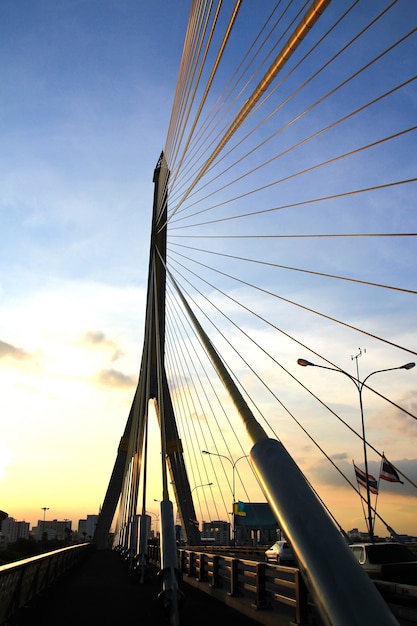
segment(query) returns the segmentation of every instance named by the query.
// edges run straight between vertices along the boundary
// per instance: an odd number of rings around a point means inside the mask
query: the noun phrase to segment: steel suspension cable
[[[357,431],[333,410],[286,368],[281,364],[266,350],[228,316],[193,285],[191,286],[220,313],[225,318],[259,349],[288,375],[300,386],[314,398],[341,423],[358,438],[363,442],[363,435]],[[350,483],[350,482],[334,463],[320,447],[315,440],[288,408],[257,373],[249,363],[236,349],[218,327],[185,289],[184,291],[194,304],[223,338],[226,343],[231,347],[245,364],[247,368],[251,370],[267,390],[284,409],[291,418],[305,433],[336,468],[343,477]],[[415,419],[417,419],[417,417],[407,411],[384,396],[383,396],[367,385],[365,387]],[[383,454],[367,440],[366,445],[374,451],[378,456],[382,458]],[[271,425],[265,417],[261,414],[265,422],[278,440],[278,436]],[[339,370],[337,365],[328,361],[323,355],[315,354]],[[417,488],[413,481],[408,477],[402,474],[410,484]],[[179,275],[191,285],[191,283],[181,274]]]
[[[254,40],[247,50],[245,54],[228,80],[225,86],[208,113],[199,130],[196,132],[194,140],[190,145],[188,152],[188,156],[185,157],[183,164],[183,171],[186,165],[188,170],[190,161],[194,159],[196,149],[198,154],[198,147],[204,140],[206,130],[210,127],[211,122],[216,121],[213,130],[209,131],[209,137],[220,123],[225,114],[219,116],[220,102],[227,102],[228,99],[227,92],[232,93],[239,81],[238,73],[245,63],[250,54],[255,47],[263,32],[277,10],[279,5],[279,2],[273,9],[269,16]],[[253,54],[255,59],[260,50]],[[232,84],[236,77],[235,85]],[[246,70],[242,70],[243,76]],[[248,62],[249,66],[253,60]],[[196,147],[192,148],[194,142]],[[264,45],[265,41],[261,46]]]
[[[291,23],[277,41],[273,47],[252,75],[240,89],[225,111],[222,116],[216,114],[214,127],[210,132],[209,138],[214,133],[215,129],[219,127],[222,121],[230,111],[241,95],[248,86],[251,81],[260,70],[265,63],[268,57],[272,54],[273,50],[277,47],[287,31],[308,4],[309,0],[307,0],[299,10],[296,16]],[[253,56],[245,71],[250,68],[250,64],[253,63],[256,57],[272,36],[274,30],[280,22],[291,4],[293,0],[289,0],[287,5],[271,29],[269,33],[261,44],[259,49]],[[221,136],[221,131],[207,147],[202,154],[205,154],[217,139]],[[261,33],[277,8],[276,7],[262,28]],[[184,161],[184,165],[193,158],[193,152],[189,153],[188,161]],[[193,174],[190,174],[185,181],[191,180]],[[193,168],[188,166],[186,170],[191,172]],[[242,61],[239,65],[238,70],[242,65]],[[255,41],[259,38],[260,34],[259,33]],[[237,85],[239,79],[237,79],[235,85]],[[175,200],[175,195],[171,197]],[[224,108],[227,98],[223,105]],[[241,76],[244,77],[244,71]],[[251,47],[252,48],[255,42],[254,42]],[[223,128],[224,133],[225,128]]]
[[[204,29],[202,33],[202,26],[207,5],[207,0],[203,3],[194,3],[192,11],[190,15],[181,63],[179,75],[169,127],[166,145],[167,158],[171,161],[173,152],[180,130],[186,104],[192,83],[192,76],[194,75],[198,58],[197,51],[204,35]],[[196,10],[197,5],[199,10]]]
[[[235,6],[219,49],[213,66],[202,96],[199,102],[198,108],[196,113],[184,147],[182,150],[182,155],[175,167],[176,172],[173,177],[172,185],[174,187],[177,174],[181,167],[195,131],[198,122],[203,108],[206,101],[220,62],[222,57],[233,26],[236,20],[238,12],[240,8],[242,0],[236,0]],[[215,16],[212,27],[206,47],[204,59],[206,58],[216,24],[222,0],[218,4],[218,9]],[[199,82],[197,79],[193,96],[189,108],[190,113],[191,109]],[[203,68],[203,62],[201,67],[200,76]]]
[[[417,78],[417,74],[351,112],[316,132],[294,144],[285,150],[263,162],[263,163],[242,174],[193,203],[183,207],[182,211],[187,210],[196,204],[239,182],[275,161],[287,155],[311,141],[342,124],[362,112],[415,81]],[[284,130],[297,120],[301,118],[299,114],[284,126],[279,129],[239,159],[226,168],[219,174],[207,182],[199,188],[199,192],[205,187],[209,185],[217,179],[225,175],[226,173]],[[307,111],[309,111],[319,103],[323,102],[322,98],[313,104]],[[187,216],[190,217],[211,209],[207,208],[203,210]]]
[[[189,369],[188,378],[184,371],[184,379],[189,389],[190,396],[194,397],[189,387],[189,381],[192,381],[196,397],[199,398],[199,395],[197,391],[195,380],[199,380],[200,387],[208,400],[207,394],[205,393],[204,386],[201,381],[200,376],[194,367],[194,374]],[[224,445],[230,455],[229,445],[227,440],[224,435],[219,423],[209,402],[212,415],[216,424]],[[233,426],[220,400],[216,393],[217,400],[222,408],[223,413],[233,432]],[[206,423],[209,424],[209,420],[205,411],[200,401],[200,405]],[[216,449],[218,449],[216,441],[214,437],[214,432],[210,431],[212,438],[212,442]],[[182,344],[176,343],[176,348],[180,347],[180,351],[182,351]],[[188,366],[189,361],[184,358],[184,366]],[[222,493],[222,498],[225,509],[227,508]],[[206,438],[202,434],[204,442],[206,442]],[[190,331],[194,332],[192,327]],[[201,455],[201,449],[199,451]],[[192,439],[193,443],[194,439]]]
[[[167,350],[167,360],[171,365],[171,371],[170,378],[173,379],[176,391],[174,404],[176,408],[175,412],[177,425],[180,427],[181,437],[188,458],[192,461],[188,466],[188,472],[191,471],[194,486],[203,482],[201,475],[200,466],[197,460],[196,448],[195,445],[196,437],[192,435],[190,427],[190,422],[195,426],[193,420],[187,419],[187,415],[193,415],[190,404],[194,404],[194,397],[188,384],[188,380],[184,371],[183,364],[178,357],[178,350]],[[184,392],[180,384],[183,380],[187,386],[188,393]],[[167,339],[170,333],[167,326]],[[198,479],[194,476],[197,470]],[[171,337],[171,342],[176,340]]]
[[[291,208],[304,207],[304,206],[343,198],[360,194],[387,189],[393,187],[415,183],[417,182],[417,177],[395,181],[363,188],[326,196],[319,197],[291,203],[278,206],[244,213],[237,215],[227,216],[217,219],[186,225],[175,226],[170,223],[170,236],[172,236],[172,231],[180,229],[184,229],[198,226],[202,226],[262,215],[263,214],[270,213]],[[207,210],[219,207],[234,201],[234,198],[217,204]],[[173,221],[176,224],[187,218],[183,217]],[[347,235],[350,236],[368,236],[360,234]],[[311,235],[317,237],[322,235]],[[337,236],[344,236],[342,235],[334,235]]]
[[[264,322],[302,347],[307,349],[317,356],[324,359],[329,364],[339,369],[337,365],[326,359],[323,356],[301,342],[255,312],[236,300],[231,296],[203,278],[190,270],[189,267],[184,265],[177,261],[175,262],[187,271],[220,293],[227,298],[240,306],[254,316]],[[417,420],[417,416],[411,413],[367,385],[363,385],[368,389],[400,410],[411,417]],[[208,269],[218,272],[218,270],[214,270],[212,267]],[[200,264],[192,259],[188,259],[194,262]],[[369,334],[364,331],[358,330],[358,332],[364,332]],[[415,354],[408,350],[406,350],[412,354]],[[380,339],[381,341],[385,341],[384,339]],[[194,285],[193,287],[198,291]],[[180,275],[185,278],[181,273]]]
[[[255,290],[297,307],[308,312],[313,313],[318,316],[340,325],[344,326],[362,334],[371,337],[389,345],[391,345],[410,354],[417,355],[417,352],[383,338],[377,335],[354,326],[326,314],[274,293],[268,290],[248,282],[244,280],[206,265],[193,259],[188,259],[201,266],[211,270],[217,273],[254,289]]]
[[[171,242],[171,245],[185,249],[192,250],[220,257],[253,263],[258,265],[276,268],[323,277],[343,281],[369,286],[408,293],[417,295],[417,291],[410,289],[368,281],[356,279],[344,276],[330,274],[306,269],[307,268],[299,268],[263,261],[258,259],[254,259],[228,254],[224,252],[218,252],[211,250],[204,249]]]
[[[309,84],[316,78],[343,53],[361,37],[399,1],[395,0],[389,6],[384,9],[369,23],[334,55],[305,81],[270,113],[265,117],[247,134],[237,143],[224,154],[221,158],[217,160],[217,165],[226,158],[240,145],[245,141],[263,125],[268,121],[287,104]],[[300,119],[343,87],[393,50],[415,32],[414,28],[407,35],[403,37],[381,53],[314,103],[292,120],[265,139],[253,148],[237,161],[224,170],[220,174],[210,181],[199,187],[198,191],[200,191],[214,180],[225,173],[233,167],[249,156],[296,121]],[[315,45],[259,103],[256,108],[260,108],[273,94],[291,75],[302,63],[316,46]],[[321,43],[324,39],[343,18],[352,10],[356,3],[355,2],[325,35],[317,43]],[[191,198],[196,192],[189,195]]]
[[[369,24],[344,46],[329,60],[306,81],[300,86],[254,128],[233,147],[217,161],[217,165],[252,134],[257,130],[307,85],[323,71],[329,65],[337,59],[339,55],[346,51],[353,43],[365,33],[395,5],[398,0],[395,0],[374,18]],[[408,34],[364,66],[347,79],[341,83],[295,118],[299,119],[304,115],[320,103],[324,101],[332,95],[338,90],[352,80],[401,43],[415,31]],[[236,162],[237,164],[256,150],[291,124],[294,120],[281,128],[271,135]],[[293,68],[283,79],[264,99],[259,102],[257,106],[260,107],[272,94],[291,74],[295,68]],[[309,55],[307,53],[296,67]],[[232,165],[222,172],[223,174],[234,165]],[[196,191],[188,196],[190,197],[196,194]],[[348,11],[342,16],[343,17],[347,16]],[[199,188],[205,188],[208,183]],[[350,12],[354,5],[349,8]]]
[[[180,123],[182,129],[179,131],[175,149],[170,160],[172,161],[171,168],[172,169],[177,157],[178,152],[182,143],[185,131],[195,98],[207,56],[210,43],[212,39],[217,19],[221,4],[221,0],[218,2],[216,15],[210,29],[201,60],[200,59],[205,37],[201,37],[198,48],[196,58],[196,64],[194,69],[194,73],[189,84],[190,92],[187,96],[187,105]],[[202,31],[204,36],[207,30],[209,19],[213,3],[213,0],[210,0],[209,7],[206,14]],[[176,176],[174,171],[173,171],[174,179]],[[195,73],[197,73],[197,78],[195,78]],[[199,68],[197,65],[198,61]]]
[[[171,235],[171,239],[181,238],[188,239],[260,239],[308,239],[323,238],[327,239],[340,238],[374,238],[395,237],[399,238],[406,237],[416,237],[417,233],[340,233],[300,234],[274,234],[244,235],[240,234],[232,235],[197,235],[193,234],[185,235],[181,235],[175,234]]]
[[[245,450],[243,449],[239,439],[234,431],[233,423],[231,421],[226,411],[223,411],[224,417],[235,437],[237,443],[241,449],[242,453]],[[228,441],[223,437],[223,442],[230,456],[230,451]],[[197,337],[195,331],[191,325],[189,320],[187,320],[192,331],[194,336]],[[192,381],[195,375],[199,380],[199,374],[194,370],[194,376],[190,376]],[[220,402],[218,395],[216,393],[217,400]],[[212,416],[216,415],[212,410]],[[201,388],[204,389],[204,385],[201,385]],[[177,308],[179,308],[179,303],[177,303]],[[201,360],[199,360],[201,366]],[[200,343],[201,346],[201,342]],[[191,371],[190,374],[191,375]]]
[[[248,191],[233,198],[220,203],[222,205],[242,199],[259,192],[280,184],[294,179],[298,177],[312,172],[342,160],[359,154],[363,152],[404,136],[417,130],[417,125],[414,125],[397,132],[344,153],[293,173],[279,179],[270,182],[255,189]],[[220,205],[216,205],[202,210],[195,214],[200,214]],[[185,217],[175,220],[187,219]]]
[[[186,191],[181,200],[177,206],[182,204],[197,184],[209,167],[237,129],[241,125],[263,93],[270,85],[281,68],[292,54],[312,26],[319,18],[321,14],[331,1],[329,0],[315,0],[313,5],[302,19],[292,35],[260,82],[250,98],[246,102],[239,112],[219,143],[204,164],[193,182]],[[175,209],[173,209],[171,216],[175,215]]]

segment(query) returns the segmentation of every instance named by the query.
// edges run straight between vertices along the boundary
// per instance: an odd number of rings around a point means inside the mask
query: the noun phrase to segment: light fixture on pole
[[[46,511],[49,510],[49,507],[41,507],[41,511],[42,510],[44,511],[43,518],[43,522],[45,525],[45,521]]]
[[[194,490],[198,489],[197,488],[210,486],[213,485],[213,482],[208,482],[210,483],[201,484],[196,486],[192,488],[191,493],[192,494]]]
[[[242,459],[248,457],[248,455],[243,455],[234,461],[230,457],[217,453],[211,452],[206,450],[202,450],[202,453],[208,455],[215,456],[226,459],[231,463],[232,467],[232,498],[233,506],[232,504],[233,518],[233,543],[235,546],[236,538],[236,524],[235,501],[235,471],[237,463]]]
[[[202,488],[213,485],[213,483],[211,482],[207,483],[194,486],[191,490],[191,497],[193,492],[193,491],[199,488]],[[198,526],[198,522],[197,520],[195,521],[196,527]]]
[[[368,464],[367,453],[363,404],[362,397],[362,392],[366,382],[369,378],[375,374],[390,371],[404,369],[409,370],[415,367],[415,362],[410,362],[400,366],[377,370],[374,371],[367,375],[363,381],[359,380],[358,356],[362,354],[361,348],[360,351],[358,355],[352,356],[352,360],[356,358],[357,378],[354,377],[342,369],[319,365],[318,365],[300,357],[297,361],[298,365],[305,367],[310,366],[317,367],[344,374],[346,376],[354,383],[358,391],[361,417],[362,434],[366,480],[367,507],[368,511],[368,522],[367,522],[370,541],[374,542],[374,536],[372,514],[371,500],[370,496]]]
[[[147,510],[146,513],[146,515],[151,515],[155,516],[155,532],[157,536],[158,534],[158,523],[160,518],[159,514]],[[156,499],[155,501],[157,501]]]
[[[45,521],[46,511],[49,510],[49,507],[41,507],[41,510],[43,510],[43,523],[42,534],[46,533],[45,532]]]

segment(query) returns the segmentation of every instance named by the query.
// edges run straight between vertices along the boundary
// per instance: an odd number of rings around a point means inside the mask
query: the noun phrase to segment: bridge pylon
[[[187,544],[196,546],[201,543],[200,534],[195,522],[196,516],[183,455],[182,443],[178,431],[164,362],[165,340],[166,262],[167,211],[167,194],[169,171],[163,151],[158,160],[153,176],[154,188],[152,227],[150,249],[144,341],[138,384],[129,415],[118,450],[115,463],[98,521],[94,539],[99,550],[108,547],[108,538],[112,522],[119,502],[119,528],[133,521],[138,512],[139,475],[146,472],[148,404],[153,400],[160,430],[163,471],[162,501],[169,500],[167,470],[174,493],[183,533]],[[146,502],[144,497],[141,513],[146,514]],[[165,526],[161,522],[161,532]],[[146,490],[146,481],[142,489]]]

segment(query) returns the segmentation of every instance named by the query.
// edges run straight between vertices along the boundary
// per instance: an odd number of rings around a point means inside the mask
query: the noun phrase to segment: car
[[[356,543],[349,546],[353,554],[363,568],[372,579],[382,580],[413,585],[417,585],[417,557],[405,545],[398,542],[388,542],[372,543]]]
[[[283,540],[280,540],[275,542],[272,546],[265,551],[265,561],[272,561],[281,564],[285,563],[290,564],[294,562],[294,556],[290,547],[287,541]]]

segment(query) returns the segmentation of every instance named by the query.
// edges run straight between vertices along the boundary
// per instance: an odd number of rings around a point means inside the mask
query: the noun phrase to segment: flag
[[[394,467],[388,462],[384,456],[382,458],[382,462],[380,475],[380,479],[382,479],[391,482],[398,482],[404,484],[400,479],[398,474]]]
[[[233,508],[234,515],[241,516],[246,516],[247,514],[245,510],[245,504],[242,502],[239,501],[234,503]]]
[[[369,491],[374,494],[378,494],[378,486],[377,481],[374,476],[368,473],[368,480],[367,480],[366,473],[359,468],[354,464],[355,473],[357,481],[360,486],[367,487],[367,482],[369,487]]]

